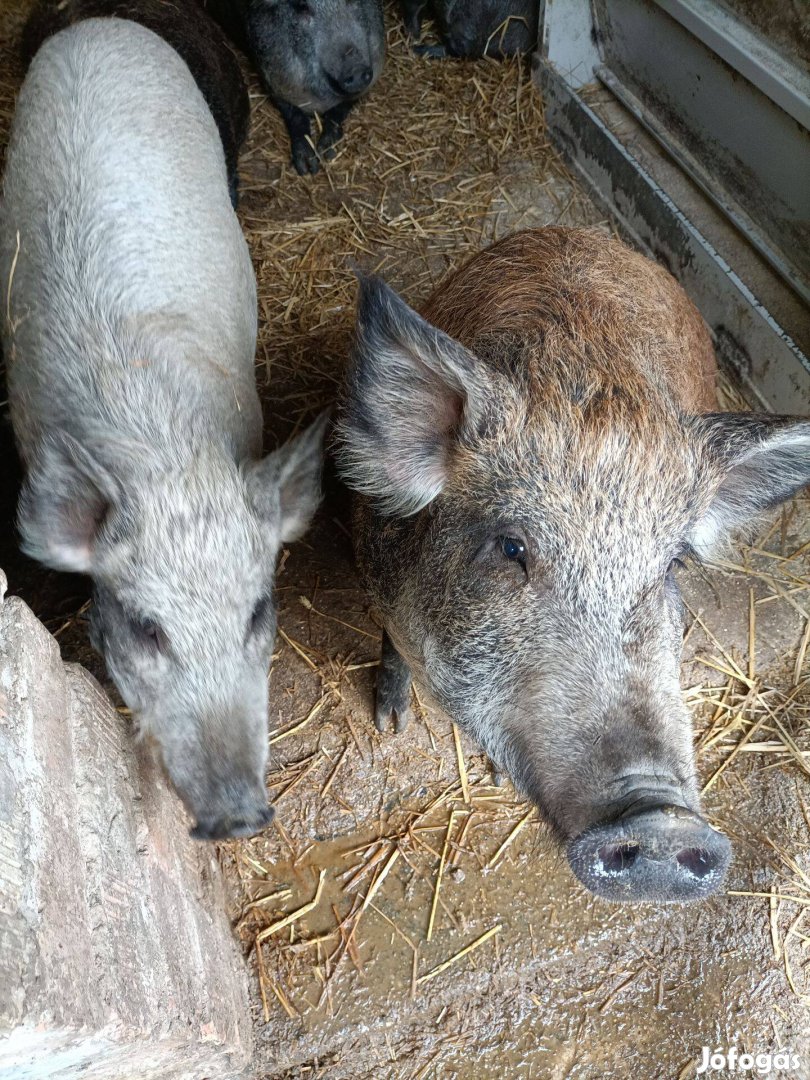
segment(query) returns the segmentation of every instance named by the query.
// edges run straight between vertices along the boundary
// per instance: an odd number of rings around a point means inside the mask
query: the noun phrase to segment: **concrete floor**
[[[449,722],[425,709],[404,736],[377,735],[370,714],[379,632],[352,566],[345,492],[329,477],[326,501],[313,531],[283,559],[278,584],[281,629],[271,677],[272,766],[268,782],[278,810],[276,824],[260,838],[223,845],[220,852],[230,895],[230,912],[249,962],[259,1077],[546,1078],[670,1080],[694,1076],[703,1045],[764,1054],[786,1046],[804,1057],[793,1077],[810,1077],[810,1037],[803,915],[810,897],[808,854],[808,658],[795,670],[808,620],[810,505],[798,502],[756,546],[734,558],[748,570],[685,574],[684,595],[701,620],[688,633],[683,685],[694,711],[707,813],[731,837],[736,853],[725,894],[692,908],[621,908],[600,903],[581,889],[527,806],[508,786],[492,788],[486,760],[464,736],[458,751]],[[560,169],[515,155],[507,147],[497,163],[503,196],[494,196],[482,238],[545,222],[595,223],[598,215]],[[242,168],[244,220],[277,213],[283,183],[286,223],[304,227],[313,214],[310,192],[323,190],[330,180],[301,181],[282,168],[286,150],[279,122],[257,91],[252,139]],[[60,635],[63,652],[99,668],[85,644],[81,582],[43,573],[13,556],[7,541],[0,557],[11,584]],[[312,385],[301,371],[277,372],[265,396],[277,430],[285,428],[284,402]],[[417,266],[431,251],[416,230],[406,235],[396,263],[397,284],[416,290]],[[432,938],[426,934],[438,867],[452,813],[452,829]],[[257,946],[261,931],[318,895],[317,906]],[[501,928],[476,949],[434,977],[420,981],[438,965],[497,926]],[[329,395],[332,361],[311,348],[315,384]],[[395,152],[408,107],[391,102],[389,151]],[[261,295],[271,295],[274,264],[256,256]],[[751,588],[755,599],[755,659],[748,658]],[[349,131],[346,154],[361,154]],[[447,124],[464,124],[459,105]],[[403,63],[395,40],[390,63]]]

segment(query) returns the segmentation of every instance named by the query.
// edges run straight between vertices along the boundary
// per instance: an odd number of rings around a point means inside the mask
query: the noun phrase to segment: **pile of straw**
[[[289,164],[289,144],[280,119],[254,82],[252,131],[241,165],[242,193],[241,220],[252,251],[259,284],[261,323],[258,357],[271,384],[267,391],[282,424],[333,398],[340,382],[356,295],[356,271],[376,271],[414,303],[426,297],[452,264],[483,246],[508,224],[510,229],[521,225],[513,209],[512,168],[518,162],[552,202],[551,222],[581,223],[586,202],[572,186],[561,162],[547,141],[541,104],[525,62],[438,62],[414,58],[396,25],[390,31],[386,65],[379,83],[349,116],[336,158],[314,178],[298,178]]]

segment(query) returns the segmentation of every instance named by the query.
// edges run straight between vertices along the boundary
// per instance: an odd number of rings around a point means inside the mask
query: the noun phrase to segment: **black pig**
[[[284,120],[291,140],[292,162],[298,174],[317,173],[322,158],[330,157],[334,144],[343,136],[343,122],[358,98],[368,91],[381,73],[385,49],[384,26],[381,0],[201,0],[237,44],[252,58],[270,97]],[[317,142],[311,139],[311,121],[316,112],[322,117],[323,127]]]
[[[538,0],[402,0],[401,8],[406,30],[415,41],[420,37],[422,16],[425,11],[436,21],[442,42],[438,45],[419,45],[415,47],[416,54],[438,58],[449,56],[457,58],[472,59],[486,56],[498,58],[531,52],[537,44],[539,13]]]

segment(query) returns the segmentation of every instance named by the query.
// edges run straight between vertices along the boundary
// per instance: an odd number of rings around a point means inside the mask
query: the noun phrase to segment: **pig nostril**
[[[368,87],[374,74],[370,68],[362,68],[337,77],[325,72],[326,79],[334,92],[341,96],[349,95],[350,96],[359,94]]]
[[[609,873],[619,873],[633,866],[639,854],[639,844],[634,842],[625,842],[618,844],[610,844],[600,847],[597,853],[604,870]]]
[[[357,93],[367,88],[371,81],[372,77],[372,72],[370,67],[364,67],[355,70],[341,79],[340,84],[343,92],[348,93]]]
[[[678,852],[676,856],[677,862],[696,877],[702,878],[716,869],[718,860],[712,853],[703,848],[695,847],[693,848],[686,848]]]
[[[727,838],[697,814],[682,807],[663,805],[644,809],[628,817],[591,826],[570,842],[567,851],[569,862],[578,879],[597,896],[616,901],[684,902],[701,899],[715,893],[722,883],[732,855],[731,845]]]
[[[191,829],[190,834],[193,839],[217,841],[255,835],[267,826],[273,820],[275,812],[273,807],[267,806],[251,816],[226,817],[216,821],[199,822]]]

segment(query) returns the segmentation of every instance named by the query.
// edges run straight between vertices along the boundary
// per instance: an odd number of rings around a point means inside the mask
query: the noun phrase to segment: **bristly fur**
[[[414,314],[400,298],[377,277],[361,278],[357,322],[357,348],[368,361],[354,367],[338,441],[338,456],[345,479],[356,490],[377,498],[380,512],[406,516],[423,508],[439,494],[443,485],[447,436],[481,421],[486,407],[488,383],[474,357],[461,345]],[[412,408],[416,400],[421,408]]]
[[[437,24],[443,46],[416,47],[418,52],[434,57],[447,56],[469,59],[486,56],[498,59],[519,53],[529,55],[536,47],[539,18],[539,0],[439,0],[401,0],[402,13],[406,28],[413,39],[420,36],[423,11],[427,10]]]
[[[162,37],[134,21],[115,18],[83,19],[47,39],[34,56],[18,99],[0,207],[0,279],[9,283],[2,328],[13,426],[26,472],[19,523],[25,550],[52,567],[91,574],[95,592],[91,633],[111,676],[142,729],[155,736],[173,783],[198,821],[197,836],[237,835],[263,827],[268,819],[264,772],[267,756],[268,669],[275,629],[274,573],[281,544],[299,535],[318,507],[324,420],[262,459],[262,414],[255,383],[256,291],[250,255],[229,197],[224,153],[212,115],[188,66]]]
[[[21,47],[24,59],[28,64],[45,40],[66,27],[90,18],[113,17],[134,21],[162,37],[186,63],[214,117],[222,141],[233,205],[237,203],[239,153],[247,134],[250,110],[247,88],[237,59],[222,31],[196,0],[38,0],[24,27]]]
[[[339,426],[339,461],[347,482],[358,491],[354,537],[362,576],[383,619],[389,645],[377,716],[402,709],[409,666],[427,696],[481,741],[488,753],[532,796],[559,837],[567,842],[620,808],[639,785],[655,788],[663,799],[699,813],[691,727],[678,685],[682,608],[673,568],[692,549],[700,556],[745,518],[789,496],[810,480],[809,422],[782,418],[715,414],[715,363],[709,334],[694,306],[669,273],[597,231],[548,228],[516,234],[475,256],[438,288],[418,315],[378,284],[364,286]],[[679,896],[682,883],[662,879],[660,900]]]

